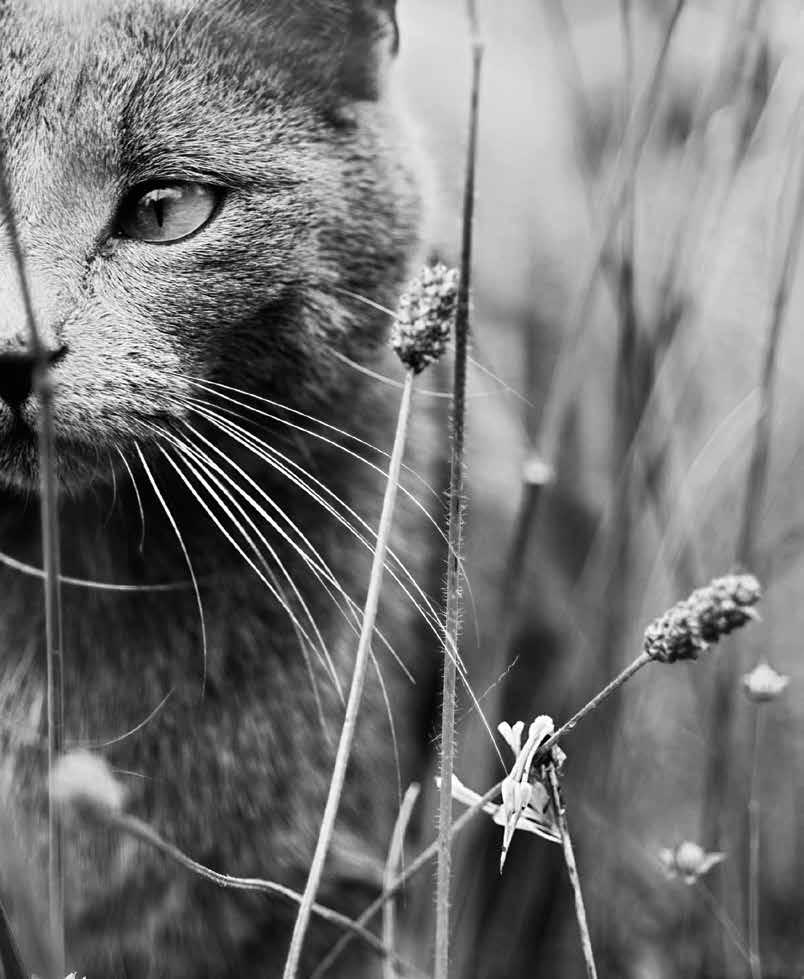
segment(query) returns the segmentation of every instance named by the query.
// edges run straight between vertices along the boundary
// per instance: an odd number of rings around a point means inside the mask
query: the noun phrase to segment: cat
[[[302,891],[319,827],[351,666],[397,402],[395,388],[377,384],[358,369],[362,364],[393,373],[386,351],[390,307],[423,255],[420,160],[396,102],[390,71],[398,36],[393,0],[85,0],[1,0],[0,10],[0,125],[3,159],[36,324],[51,363],[63,582],[65,744],[99,746],[126,790],[128,810],[197,859],[226,874],[261,876]],[[279,976],[297,907],[287,900],[220,890],[113,832],[75,821],[65,827],[66,966],[92,977]],[[38,504],[37,401],[27,312],[7,220],[0,248],[0,637],[0,797],[37,906],[44,908],[47,838],[44,733],[44,622]],[[400,506],[390,581],[375,649],[378,667],[368,684],[335,838],[318,899],[348,914],[374,896],[397,805],[398,791],[423,765],[430,667],[422,655],[435,622],[424,593],[437,537],[424,511],[437,497],[424,491],[425,506]],[[432,437],[418,437],[407,461],[425,484],[436,479]],[[339,933],[314,921],[304,950],[307,969]],[[339,974],[355,976],[378,966],[358,951]],[[0,875],[4,900],[22,885]]]

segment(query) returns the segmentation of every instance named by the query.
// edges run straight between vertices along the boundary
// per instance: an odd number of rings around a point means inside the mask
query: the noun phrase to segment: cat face
[[[0,63],[0,116],[8,185],[36,324],[51,358],[59,473],[65,485],[77,490],[110,470],[110,457],[157,444],[162,434],[183,421],[200,382],[220,381],[304,410],[330,403],[344,383],[333,350],[355,354],[379,343],[384,328],[342,290],[389,302],[404,273],[417,222],[415,185],[380,92],[380,53],[392,44],[393,19],[372,3],[212,4],[197,12],[193,3],[80,4],[13,1],[0,6],[0,32],[7,55]],[[35,486],[38,398],[31,393],[31,343],[10,224],[6,222],[0,252],[0,482],[24,487]]]

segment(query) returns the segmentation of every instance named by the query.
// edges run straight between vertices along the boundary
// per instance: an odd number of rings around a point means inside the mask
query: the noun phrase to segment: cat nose
[[[11,351],[0,352],[0,398],[13,410],[18,410],[30,395],[33,389],[36,361],[35,355],[31,351],[15,349]],[[54,364],[61,360],[67,352],[67,347],[63,346],[57,350],[48,352],[46,356],[49,364]]]

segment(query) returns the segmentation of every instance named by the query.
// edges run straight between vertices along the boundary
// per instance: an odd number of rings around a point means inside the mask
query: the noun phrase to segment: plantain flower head
[[[746,574],[732,574],[714,580],[707,586],[696,590],[685,600],[678,603],[647,627],[644,638],[644,651],[654,659],[666,663],[697,658],[705,650],[724,636],[758,617],[753,607],[761,598],[761,589],[756,577]]]
[[[426,267],[410,284],[400,299],[397,314],[391,332],[391,344],[404,364],[418,374],[442,355],[449,339],[457,305],[458,272],[440,263]]]

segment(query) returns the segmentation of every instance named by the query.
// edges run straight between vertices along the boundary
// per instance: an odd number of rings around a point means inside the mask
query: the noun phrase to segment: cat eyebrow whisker
[[[156,480],[147,462],[139,443],[135,440],[134,445],[144,471],[161,506],[165,513],[177,539],[189,571],[194,590],[199,613],[202,643],[203,663],[202,696],[206,683],[207,661],[208,655],[206,626],[203,603],[197,578],[186,546],[182,535],[174,516],[157,484]],[[167,456],[169,462],[171,457]]]

